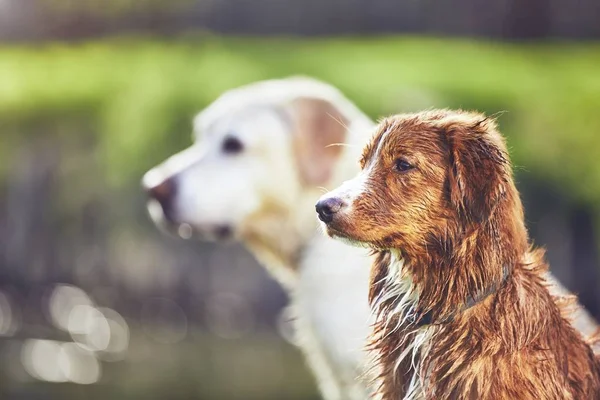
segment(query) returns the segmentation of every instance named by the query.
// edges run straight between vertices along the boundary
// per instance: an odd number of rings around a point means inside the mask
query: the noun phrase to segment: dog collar
[[[472,296],[468,296],[464,304],[456,310],[445,316],[439,316],[435,322],[433,319],[433,314],[432,309],[424,313],[416,313],[413,319],[413,324],[419,328],[431,325],[438,325],[451,322],[455,319],[456,316],[482,302],[491,295],[496,293],[503,285],[506,281],[510,273],[510,269],[507,265],[503,265],[503,275],[501,281]]]

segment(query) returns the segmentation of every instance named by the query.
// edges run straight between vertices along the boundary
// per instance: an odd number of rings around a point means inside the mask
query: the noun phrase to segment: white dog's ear
[[[290,105],[292,117],[294,123],[293,144],[295,155],[303,183],[307,185],[323,185],[331,178],[336,162],[343,149],[340,144],[345,142],[348,121],[336,107],[325,100],[313,98],[297,98]]]

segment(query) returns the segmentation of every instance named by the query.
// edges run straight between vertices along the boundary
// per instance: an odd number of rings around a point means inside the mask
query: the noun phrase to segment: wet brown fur
[[[553,297],[548,291],[543,275],[547,269],[542,250],[531,248],[524,222],[523,207],[514,183],[507,149],[494,121],[480,114],[460,111],[436,110],[415,114],[394,116],[381,122],[361,161],[364,173],[368,173],[363,194],[353,201],[351,213],[328,226],[330,233],[368,244],[379,252],[372,271],[370,299],[377,317],[372,336],[372,347],[376,353],[382,399],[403,399],[413,374],[418,373],[422,389],[419,399],[600,399],[600,367],[590,347],[567,320],[569,300]],[[415,309],[421,315],[430,311],[433,323],[419,328],[406,322],[399,325],[395,297],[379,301],[387,289],[385,283],[392,253],[400,253],[403,260],[402,277],[409,278],[418,297]],[[431,339],[416,356],[417,362],[408,357],[398,366],[398,357],[419,331],[430,330]],[[462,310],[467,298],[492,288],[492,294],[468,309]],[[395,170],[394,164],[401,157],[415,167],[405,173]],[[503,280],[503,268],[507,268],[508,276]]]

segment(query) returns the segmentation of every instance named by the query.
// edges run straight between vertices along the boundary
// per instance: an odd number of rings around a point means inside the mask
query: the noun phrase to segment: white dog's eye
[[[222,144],[222,149],[224,153],[229,154],[235,154],[240,153],[243,149],[244,147],[241,141],[237,138],[232,136],[227,136],[229,137],[226,137]]]

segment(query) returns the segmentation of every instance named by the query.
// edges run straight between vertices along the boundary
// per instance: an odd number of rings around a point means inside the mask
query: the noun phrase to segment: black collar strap
[[[457,315],[484,301],[489,296],[496,293],[506,281],[510,273],[510,270],[508,266],[504,265],[503,270],[503,275],[501,281],[490,286],[483,291],[478,293],[474,296],[468,296],[464,304],[456,310],[445,316],[438,317],[436,321],[433,321],[433,314],[432,310],[422,314],[417,312],[413,320],[413,324],[418,328],[430,325],[437,325],[452,322]]]

